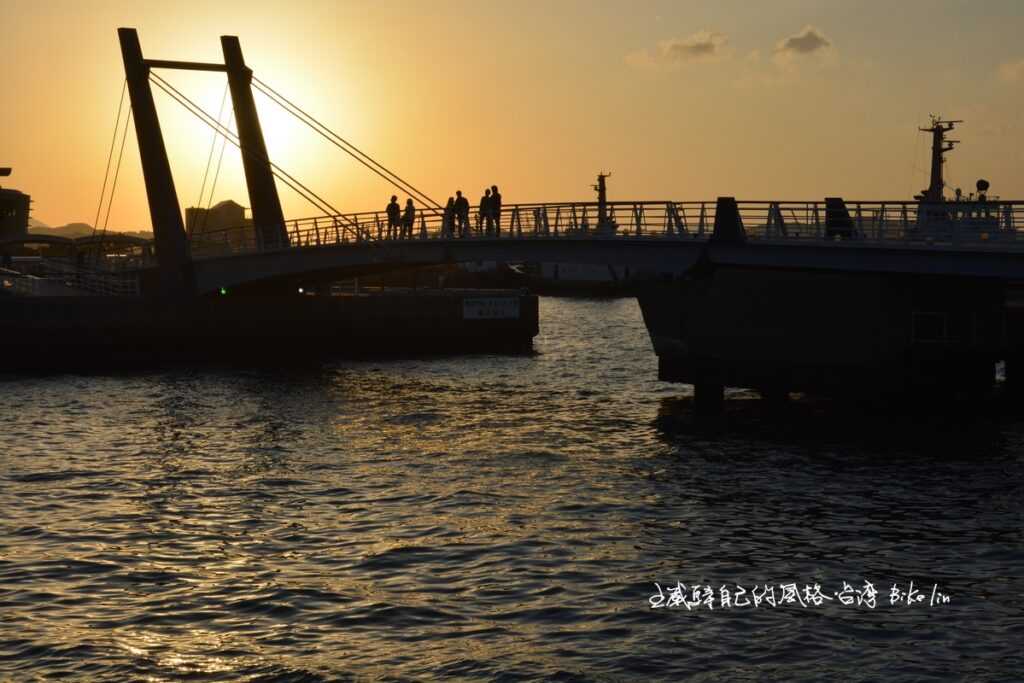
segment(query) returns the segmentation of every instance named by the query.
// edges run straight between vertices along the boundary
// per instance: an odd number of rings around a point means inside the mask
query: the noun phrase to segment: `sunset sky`
[[[1024,4],[1018,0],[914,1],[516,2],[325,2],[272,0],[203,2],[0,0],[0,26],[4,26],[0,163],[15,169],[2,183],[33,195],[35,218],[51,225],[94,221],[124,75],[116,32],[119,26],[137,27],[147,58],[222,62],[219,35],[236,34],[256,75],[440,202],[460,188],[475,202],[486,185],[500,184],[505,202],[591,199],[593,178],[601,170],[611,171],[611,199],[712,199],[719,194],[751,199],[814,199],[830,195],[867,199],[905,199],[927,185],[927,138],[916,130],[932,112],[965,120],[946,171],[948,185],[972,189],[977,177],[990,179],[994,195],[1024,199]],[[393,189],[257,95],[271,158],[343,211],[382,209]],[[156,96],[182,208],[197,204],[213,132],[157,90]],[[132,128],[111,213],[110,228],[126,230],[151,228]],[[216,116],[224,89],[224,75],[163,71],[162,75]],[[213,201],[230,198],[248,206],[238,151],[228,147]],[[314,216],[317,211],[279,184],[286,217]]]

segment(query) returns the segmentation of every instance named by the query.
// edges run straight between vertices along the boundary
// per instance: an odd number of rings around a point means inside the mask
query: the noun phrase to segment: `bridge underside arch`
[[[197,288],[200,293],[216,292],[223,287],[286,285],[301,280],[337,280],[414,268],[485,261],[513,263],[524,262],[554,262],[622,266],[627,266],[634,270],[661,273],[684,272],[695,263],[704,245],[695,241],[671,246],[640,240],[629,248],[620,239],[614,242],[563,239],[556,241],[514,241],[510,240],[432,241],[386,244],[376,243],[296,249],[195,261]]]

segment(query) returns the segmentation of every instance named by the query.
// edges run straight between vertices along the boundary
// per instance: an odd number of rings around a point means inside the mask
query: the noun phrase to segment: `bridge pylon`
[[[150,64],[143,57],[137,31],[131,28],[119,28],[118,32],[143,172],[157,254],[160,294],[173,297],[189,296],[195,293],[195,282],[189,249],[179,204],[149,80]]]
[[[245,64],[238,37],[232,36],[221,36],[221,41],[234,110],[250,204],[258,244],[263,248],[284,247],[288,245],[283,214],[251,88],[253,73]]]
[[[261,249],[287,247],[288,243],[283,214],[252,92],[252,71],[245,64],[237,36],[221,36],[225,64],[144,59],[136,29],[120,27],[118,30],[148,199],[160,274],[160,293],[171,296],[191,295],[195,293],[195,282],[189,244],[149,81],[151,68],[160,68],[222,72],[226,73],[231,94],[257,243]]]

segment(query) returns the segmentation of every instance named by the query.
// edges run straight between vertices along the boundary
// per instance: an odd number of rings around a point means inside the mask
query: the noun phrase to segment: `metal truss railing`
[[[716,202],[608,202],[602,221],[597,202],[520,204],[504,206],[498,216],[489,218],[473,206],[465,220],[429,209],[418,212],[412,224],[389,225],[385,212],[369,212],[286,220],[287,244],[260,243],[252,226],[207,231],[192,238],[192,257],[202,258],[252,252],[346,244],[392,243],[406,241],[476,239],[553,239],[569,237],[599,239],[709,239],[715,226]],[[931,205],[902,201],[741,201],[736,204],[748,240],[792,243],[869,244],[923,248],[948,247],[1024,250],[1024,201],[952,202]]]

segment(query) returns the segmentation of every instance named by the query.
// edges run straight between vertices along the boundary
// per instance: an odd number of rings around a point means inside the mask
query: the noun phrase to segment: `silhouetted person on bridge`
[[[488,187],[479,202],[478,225],[478,234],[483,234],[486,227],[486,234],[490,235],[493,228],[493,218],[491,213],[492,209],[491,198],[491,192]]]
[[[401,232],[401,239],[411,239],[416,213],[413,203],[413,201],[410,197],[407,201],[404,213],[402,217]]]
[[[459,237],[466,237],[469,229],[469,202],[462,194],[461,190],[457,190],[454,206],[458,224]]]
[[[392,195],[390,203],[387,206],[386,212],[388,220],[387,239],[395,239],[400,225],[401,215],[401,209],[397,200],[397,196]]]
[[[441,236],[443,238],[451,238],[452,236],[454,220],[455,216],[454,197],[449,197],[443,214]]]
[[[491,190],[491,213],[494,220],[495,236],[500,237],[500,223],[502,207],[502,198],[496,185],[492,185]]]

